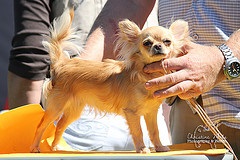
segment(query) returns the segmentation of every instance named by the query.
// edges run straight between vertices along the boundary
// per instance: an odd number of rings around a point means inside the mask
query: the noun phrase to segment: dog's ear
[[[189,30],[188,23],[186,21],[182,20],[176,20],[176,21],[172,23],[169,29],[170,29],[173,34],[173,35],[176,40],[180,40],[181,41],[188,38],[189,36]]]
[[[127,19],[126,20],[120,21],[118,25],[119,27],[119,31],[118,35],[122,40],[134,43],[136,43],[138,39],[141,32],[140,28],[133,22]]]
[[[115,54],[117,55],[117,59],[125,61],[126,67],[129,68],[133,65],[132,64],[131,58],[134,54],[138,52],[139,48],[138,45],[139,39],[141,32],[140,28],[133,22],[127,19],[126,20],[120,21],[118,24],[119,29],[118,31],[115,48],[114,49]]]

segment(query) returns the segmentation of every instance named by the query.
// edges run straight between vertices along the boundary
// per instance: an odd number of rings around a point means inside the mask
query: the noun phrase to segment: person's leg
[[[192,110],[185,101],[178,98],[177,98],[173,105],[172,106],[170,113],[170,127],[172,139],[172,143],[175,144],[181,143],[185,143],[187,142],[187,138],[189,134],[194,133],[197,127],[198,126],[203,124],[197,114],[194,114]]]
[[[216,143],[219,143],[216,138],[211,132],[204,127],[205,126],[202,121],[198,115],[199,114],[194,114],[192,110],[185,101],[178,98],[172,106],[170,114],[170,127],[172,138],[172,143],[174,144],[185,143],[194,143],[196,147],[198,147],[201,149],[202,144],[209,144],[209,148],[214,148]],[[226,137],[227,141],[229,142],[235,153],[239,158],[240,156],[240,140],[239,142],[240,134],[240,130],[228,127],[222,124],[218,128],[222,134]]]
[[[240,131],[239,129],[231,128],[225,125],[221,125],[219,128],[219,129],[221,132],[222,133],[223,133],[227,140],[230,144],[235,153],[239,160],[240,158],[240,139],[239,141],[240,137]]]
[[[8,72],[8,92],[9,108],[12,109],[23,105],[30,104],[38,104],[40,103],[43,80],[38,81],[34,81],[30,80],[17,76],[17,75],[10,72]]]

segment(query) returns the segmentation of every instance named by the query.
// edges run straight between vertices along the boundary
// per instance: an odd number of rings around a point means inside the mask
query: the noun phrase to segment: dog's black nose
[[[162,46],[159,44],[153,46],[153,50],[154,54],[163,54],[162,50]]]

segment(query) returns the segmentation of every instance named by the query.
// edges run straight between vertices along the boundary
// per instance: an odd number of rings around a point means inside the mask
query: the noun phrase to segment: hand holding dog
[[[165,98],[176,95],[183,99],[188,99],[192,97],[196,97],[201,94],[212,89],[213,87],[225,78],[223,72],[222,67],[224,63],[224,59],[222,54],[216,46],[205,46],[201,45],[191,42],[190,42],[183,47],[183,52],[188,54],[177,58],[167,59],[162,62],[158,62],[147,65],[144,69],[145,73],[159,72],[159,71],[163,72],[164,70],[168,71],[175,71],[175,72],[148,81],[145,87],[149,90],[156,89],[154,96],[158,98]]]

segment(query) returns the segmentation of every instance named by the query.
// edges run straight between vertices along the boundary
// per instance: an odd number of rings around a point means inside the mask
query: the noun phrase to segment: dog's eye
[[[149,47],[151,47],[153,43],[151,41],[147,40],[143,42],[143,45]]]
[[[171,41],[168,39],[164,39],[163,41],[164,45],[169,46],[171,45]]]

